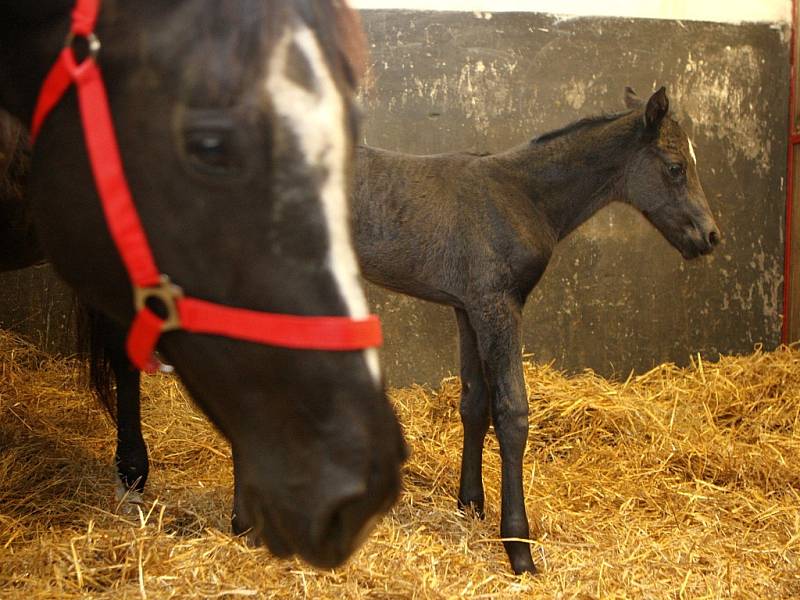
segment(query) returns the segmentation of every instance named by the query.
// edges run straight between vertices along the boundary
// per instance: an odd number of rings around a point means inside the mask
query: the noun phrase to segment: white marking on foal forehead
[[[330,245],[327,263],[350,315],[355,318],[364,318],[370,313],[358,276],[358,266],[351,242],[347,193],[346,162],[348,150],[344,101],[328,68],[318,41],[312,31],[302,23],[287,26],[271,57],[265,86],[275,111],[289,126],[308,165],[319,168],[326,176],[319,189],[319,196],[325,217]],[[311,73],[311,90],[307,89],[286,75],[291,46],[306,59]],[[380,377],[378,355],[376,349],[366,349],[365,358],[369,370],[376,383]]]
[[[688,139],[689,147],[690,154],[694,163],[696,167],[697,164],[697,158],[695,152],[695,151],[691,138],[686,138]]]

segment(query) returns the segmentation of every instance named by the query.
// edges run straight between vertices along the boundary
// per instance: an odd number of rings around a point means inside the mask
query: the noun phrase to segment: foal
[[[460,336],[462,395],[460,409],[464,433],[458,506],[471,506],[483,516],[482,453],[484,438],[492,421],[499,441],[502,461],[502,538],[529,538],[522,483],[522,462],[528,434],[528,408],[521,358],[521,315],[527,297],[542,276],[557,243],[612,200],[633,204],[687,260],[710,252],[721,238],[697,175],[694,152],[689,138],[669,113],[669,102],[663,87],[645,103],[626,88],[627,112],[581,120],[503,153],[485,156],[463,153],[416,156],[363,147],[358,150],[357,180],[352,202],[356,251],[365,278],[388,289],[454,307]],[[535,572],[528,543],[520,540],[503,542],[515,573]]]

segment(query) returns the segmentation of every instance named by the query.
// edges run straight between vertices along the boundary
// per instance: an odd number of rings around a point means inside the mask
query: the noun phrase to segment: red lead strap
[[[296,349],[350,351],[380,346],[382,342],[380,322],[373,314],[364,319],[335,316],[305,316],[278,314],[237,308],[183,296],[182,291],[158,270],[126,180],[101,73],[96,60],[101,45],[93,32],[101,0],[78,0],[72,16],[72,28],[64,47],[43,85],[33,117],[31,139],[35,140],[45,119],[72,85],[76,86],[87,149],[95,182],[109,230],[127,271],[133,288],[136,315],[129,331],[126,345],[129,358],[138,368],[150,371],[154,369],[153,353],[162,333],[180,329],[190,332],[223,336],[269,345]],[[72,46],[75,37],[85,37],[89,45],[89,56],[78,65]],[[163,320],[146,306],[149,299],[159,299],[168,312]]]

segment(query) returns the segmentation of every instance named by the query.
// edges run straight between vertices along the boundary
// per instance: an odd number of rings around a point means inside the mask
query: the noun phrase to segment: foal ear
[[[645,111],[645,124],[647,128],[653,130],[658,128],[664,118],[668,114],[669,108],[669,101],[666,92],[665,87],[662,86],[658,91],[654,93],[648,101]]]
[[[644,103],[643,101],[630,86],[626,86],[625,90],[624,101],[626,108],[633,110],[633,109],[637,109],[642,107]]]

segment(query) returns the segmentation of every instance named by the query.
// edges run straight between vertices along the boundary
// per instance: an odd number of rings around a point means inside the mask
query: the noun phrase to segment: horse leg
[[[484,517],[484,493],[482,479],[482,455],[484,440],[490,421],[489,399],[478,349],[476,335],[466,313],[460,309],[455,309],[459,333],[460,364],[461,370],[461,393],[460,412],[464,434],[463,441],[460,482],[458,500],[458,505],[461,510],[471,506],[480,519]]]
[[[237,468],[240,463],[237,459],[235,450],[232,449],[233,472],[234,482],[233,509],[231,519],[232,531],[234,535],[239,536],[246,533],[249,529],[243,524],[246,520],[243,515],[243,499],[241,487],[241,476],[237,472]]]
[[[125,351],[123,331],[113,331],[107,336],[106,340],[110,363],[116,382],[117,445],[115,458],[119,479],[126,490],[131,490],[142,493],[149,473],[148,451],[142,435],[140,408],[140,373],[129,361]]]
[[[486,380],[491,396],[491,415],[500,447],[502,466],[502,486],[501,537],[506,538],[519,538],[525,540],[529,538],[529,526],[526,514],[522,478],[522,463],[528,435],[528,406],[521,360],[521,304],[506,298],[498,298],[493,302],[483,305],[476,311],[470,311],[470,321],[475,329]],[[536,571],[532,558],[529,544],[521,541],[505,541],[504,545],[515,574]]]
[[[241,463],[241,459],[237,459],[237,452],[232,447],[233,474],[234,481],[233,510],[231,520],[232,533],[236,536],[242,537],[248,545],[254,547],[258,545],[258,539],[253,533],[253,528],[245,524],[250,520],[245,516],[243,491],[241,487],[242,478],[239,472]]]

